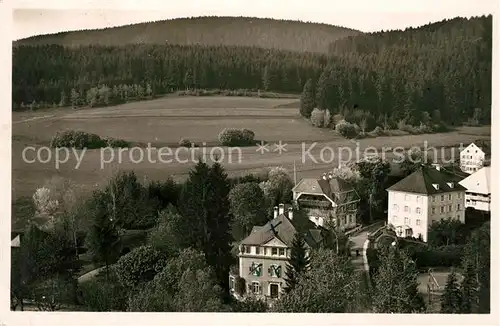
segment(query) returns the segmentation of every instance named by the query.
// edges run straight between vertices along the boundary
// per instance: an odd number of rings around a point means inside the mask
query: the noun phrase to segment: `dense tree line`
[[[142,44],[119,46],[93,46],[65,47],[58,45],[14,46],[13,67],[13,96],[14,108],[54,105],[90,106],[112,104],[147,98],[181,89],[247,89],[299,93],[306,87],[302,104],[308,107],[301,112],[308,118],[313,107],[330,111],[333,115],[341,113],[345,118],[365,127],[368,131],[377,126],[395,125],[402,120],[411,125],[443,120],[454,125],[474,118],[478,123],[490,122],[491,101],[491,16],[471,19],[459,18],[404,31],[384,32],[350,37],[333,43],[330,55],[282,51],[250,47],[189,45],[191,46]]]
[[[248,17],[195,17],[191,18],[180,18],[154,22],[150,22],[97,30],[88,30],[65,32],[55,34],[36,36],[17,41],[16,44],[31,45],[53,44],[66,45],[93,45],[120,46],[126,44],[159,44],[188,45],[256,46],[264,48],[298,51],[327,52],[329,43],[337,39],[350,35],[355,35],[361,32],[352,29],[324,24],[295,21]]]

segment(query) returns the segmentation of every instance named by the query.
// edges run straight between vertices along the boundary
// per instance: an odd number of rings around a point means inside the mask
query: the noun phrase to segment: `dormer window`
[[[454,183],[452,182],[448,182],[447,184],[450,188],[454,188]]]
[[[432,184],[433,187],[437,190],[439,190],[439,184]]]

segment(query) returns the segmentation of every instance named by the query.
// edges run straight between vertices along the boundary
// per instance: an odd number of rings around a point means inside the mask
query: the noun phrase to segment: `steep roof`
[[[322,178],[318,179],[310,178],[302,179],[292,190],[295,192],[301,192],[313,194],[324,194],[335,202],[343,201],[347,198],[346,194],[354,190],[353,186],[345,181],[339,178],[334,177],[332,178]],[[360,199],[355,192],[349,196],[354,197],[350,200]]]
[[[283,214],[282,214],[277,217],[269,221],[264,226],[253,227],[252,232],[244,239],[239,243],[245,245],[262,245],[276,238],[283,242],[286,246],[291,247],[296,233],[297,232],[291,220]],[[310,230],[305,236],[306,244],[310,247],[316,246],[321,240],[321,234],[316,234],[316,230]],[[270,227],[272,223],[273,227]]]
[[[490,186],[490,173],[491,167],[487,166],[482,168],[460,182],[460,184],[467,189],[467,191],[486,195],[491,193]]]
[[[466,189],[458,183],[463,179],[460,176],[443,168],[440,170],[434,167],[426,166],[422,166],[417,170],[402,180],[393,185],[386,190],[391,191],[397,191],[430,195],[435,194],[457,191],[461,190],[465,191]],[[437,190],[432,184],[438,184],[439,186]],[[453,187],[449,187],[448,183],[453,183]]]

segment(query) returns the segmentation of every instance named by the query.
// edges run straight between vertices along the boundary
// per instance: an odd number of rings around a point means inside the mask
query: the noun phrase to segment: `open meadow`
[[[254,130],[256,139],[269,142],[268,151],[261,153],[257,151],[258,147],[244,147],[239,151],[224,149],[224,153],[213,151],[214,156],[218,155],[229,175],[239,175],[251,172],[261,172],[269,167],[280,165],[292,170],[295,161],[298,178],[317,176],[333,166],[337,166],[339,157],[345,162],[349,160],[348,152],[336,152],[339,147],[357,148],[360,156],[368,146],[381,150],[386,147],[386,158],[395,156],[387,147],[400,147],[404,148],[429,146],[446,148],[440,156],[449,157],[454,147],[482,138],[489,139],[491,127],[463,127],[452,132],[439,134],[397,136],[362,139],[356,142],[342,138],[330,129],[314,128],[299,115],[297,99],[274,99],[227,97],[167,97],[159,99],[108,107],[74,110],[67,107],[33,112],[13,112],[12,192],[13,200],[30,197],[36,189],[54,176],[62,176],[81,186],[82,193],[86,193],[106,182],[110,176],[118,170],[134,170],[140,178],[151,180],[164,180],[171,176],[177,180],[183,180],[199,155],[205,155],[209,160],[212,147],[218,145],[217,138],[219,132],[225,127],[246,128]],[[185,138],[203,146],[189,153],[187,149],[178,150],[177,158],[169,162],[160,162],[157,150],[151,150],[149,158],[145,148],[142,149],[144,157],[141,161],[138,150],[131,156],[129,151],[125,151],[119,156],[118,150],[112,151],[91,150],[71,152],[66,162],[56,168],[54,160],[55,150],[51,151],[52,159],[46,163],[39,162],[29,163],[23,159],[23,150],[28,146],[47,146],[56,132],[69,129],[95,133],[102,137],[108,136],[142,144],[150,143],[156,147],[169,146],[175,154],[180,138]],[[279,140],[286,145],[281,153],[276,151]],[[30,160],[36,159],[35,151],[29,151],[26,156]],[[82,155],[80,163],[76,157],[75,153]],[[13,223],[18,220],[13,210]],[[46,151],[41,158],[48,157]],[[309,149],[310,154],[303,155]]]

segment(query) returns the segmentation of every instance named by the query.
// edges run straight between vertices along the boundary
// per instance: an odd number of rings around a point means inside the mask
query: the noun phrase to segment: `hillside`
[[[67,32],[36,36],[16,41],[13,45],[32,45],[57,44],[66,46],[85,45],[104,45],[117,46],[129,44],[212,45],[241,46],[248,46],[295,51],[327,52],[329,43],[344,37],[361,33],[355,30],[326,24],[308,23],[296,21],[240,17],[198,17],[194,18],[185,18],[143,23],[104,29]]]

